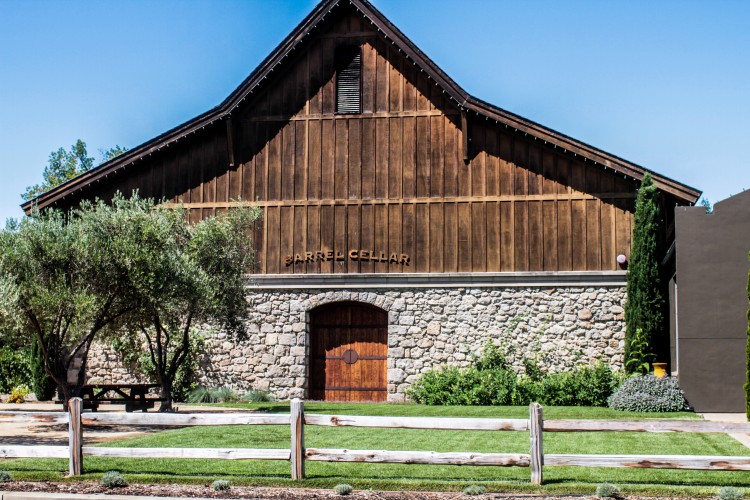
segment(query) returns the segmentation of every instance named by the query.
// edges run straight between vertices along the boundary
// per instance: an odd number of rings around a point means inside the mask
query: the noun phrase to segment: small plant
[[[334,491],[339,495],[344,496],[348,495],[352,493],[354,489],[351,485],[347,484],[339,484],[335,486]]]
[[[718,496],[719,500],[740,500],[744,498],[744,494],[742,490],[738,488],[732,487],[722,487],[718,492]]]
[[[608,400],[609,407],[617,410],[626,411],[655,412],[671,412],[682,411],[687,407],[683,392],[679,387],[677,380],[671,377],[659,378],[649,375],[637,375],[625,381],[622,385]]]
[[[228,387],[210,388],[212,387],[198,387],[191,391],[187,400],[190,403],[213,403],[236,402],[240,399],[235,391]]]
[[[640,374],[644,375],[649,373],[650,364],[655,358],[654,354],[650,352],[650,341],[649,337],[642,328],[637,328],[635,333],[630,343],[630,348],[628,357],[625,362],[625,371],[629,374]]]
[[[128,483],[124,476],[120,472],[116,471],[108,471],[102,476],[101,483],[105,487],[110,488],[127,487]]]
[[[230,488],[230,482],[227,480],[217,480],[212,483],[211,488],[216,491],[228,491]]]
[[[244,394],[240,399],[242,401],[251,403],[272,402],[274,399],[269,391],[253,389]]]
[[[486,492],[486,488],[484,486],[480,485],[470,485],[465,488],[464,487],[463,493],[466,495],[471,496],[475,496],[483,494]]]
[[[616,485],[609,483],[604,482],[597,485],[595,495],[600,498],[620,498],[621,494],[620,489]]]
[[[20,404],[25,402],[25,399],[31,392],[28,386],[24,385],[18,385],[12,389],[11,393],[7,401],[9,403],[13,403]]]
[[[0,483],[4,483],[12,481],[12,477],[10,473],[6,471],[0,471]]]

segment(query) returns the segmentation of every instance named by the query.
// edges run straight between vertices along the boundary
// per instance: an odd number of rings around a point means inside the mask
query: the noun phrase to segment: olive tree
[[[53,209],[24,218],[19,221],[10,220],[0,235],[0,321],[31,345],[33,338],[38,343],[45,371],[54,381],[64,401],[79,394],[84,381],[88,351],[95,337],[106,328],[112,326],[136,309],[137,301],[128,281],[133,254],[138,248],[138,241],[130,241],[126,228],[128,220],[126,207],[122,206],[113,211],[112,223],[106,232],[98,228],[90,215],[103,207],[103,203],[87,204],[66,214]]]
[[[131,229],[149,235],[150,242],[142,247],[136,274],[131,279],[133,290],[138,298],[138,308],[126,317],[126,330],[130,335],[128,344],[139,361],[140,368],[160,385],[162,401],[160,411],[172,411],[174,384],[181,367],[190,356],[197,327],[206,324],[225,329],[233,336],[241,336],[244,332],[243,320],[247,315],[244,274],[251,264],[253,254],[249,236],[252,224],[259,215],[259,210],[251,208],[235,208],[227,212],[201,221],[193,225],[186,224],[186,214],[181,210],[154,210],[132,224]]]
[[[87,202],[65,214],[53,209],[8,224],[0,234],[0,321],[25,339],[36,339],[42,354],[44,369],[54,381],[64,401],[79,394],[84,381],[89,348],[94,340],[127,332],[139,338],[135,344],[146,351],[153,367],[150,373],[160,385],[166,411],[171,410],[172,384],[178,370],[189,354],[194,326],[210,322],[235,334],[240,334],[246,310],[243,275],[250,265],[253,253],[249,243],[249,228],[259,213],[258,209],[241,208],[189,226],[185,210],[157,208],[152,200],[142,200],[135,194],[130,200],[118,195],[110,202]]]

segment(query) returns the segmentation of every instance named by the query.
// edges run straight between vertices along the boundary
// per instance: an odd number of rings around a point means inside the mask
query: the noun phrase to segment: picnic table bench
[[[92,384],[82,386],[81,397],[83,400],[83,408],[97,411],[100,404],[124,404],[126,412],[130,412],[139,410],[144,412],[155,407],[155,403],[163,400],[159,397],[148,397],[151,389],[158,388],[159,384]]]

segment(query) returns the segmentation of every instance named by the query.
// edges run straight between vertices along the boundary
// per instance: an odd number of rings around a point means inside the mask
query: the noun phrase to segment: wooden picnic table
[[[154,407],[156,402],[161,401],[161,397],[148,397],[151,389],[158,388],[159,384],[89,384],[82,387],[81,395],[84,407],[93,411],[97,411],[99,404],[124,404],[127,412],[139,410],[144,412]]]

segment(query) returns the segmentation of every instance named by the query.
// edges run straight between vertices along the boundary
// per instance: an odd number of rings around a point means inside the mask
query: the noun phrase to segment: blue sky
[[[750,134],[750,2],[648,1],[610,2],[593,1],[407,0],[372,0],[377,7],[465,89],[477,97],[704,191],[713,203],[750,187],[750,162],[745,151]],[[133,147],[205,111],[222,101],[317,3],[313,0],[53,1],[2,0],[0,10],[0,220],[20,216],[20,192],[39,181],[50,151],[83,139],[93,153],[117,145]]]

